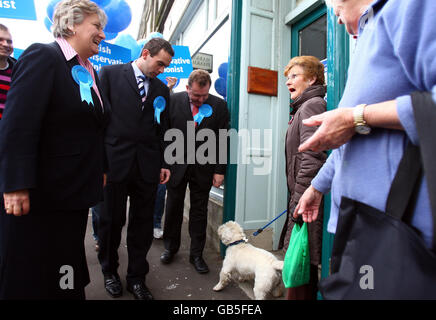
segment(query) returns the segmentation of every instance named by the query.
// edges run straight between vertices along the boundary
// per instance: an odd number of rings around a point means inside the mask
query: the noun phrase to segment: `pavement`
[[[206,274],[199,274],[189,262],[189,237],[187,227],[187,221],[185,220],[182,227],[182,236],[181,247],[171,264],[165,265],[160,262],[160,256],[164,249],[163,240],[154,239],[152,246],[147,257],[150,267],[150,271],[147,276],[146,280],[146,284],[156,300],[249,300],[250,293],[246,286],[242,288],[233,282],[219,293],[211,289],[218,283],[219,275],[223,260],[218,252],[206,246],[203,256],[211,271]],[[133,300],[133,296],[126,289],[127,257],[127,250],[125,234],[126,227],[124,227],[122,239],[119,251],[120,262],[119,273],[123,286],[123,296],[119,298],[114,299],[106,293],[103,282],[103,277],[95,248],[95,242],[92,236],[92,231],[91,216],[89,216],[85,241],[87,259],[91,282],[86,288],[86,296],[87,300]]]

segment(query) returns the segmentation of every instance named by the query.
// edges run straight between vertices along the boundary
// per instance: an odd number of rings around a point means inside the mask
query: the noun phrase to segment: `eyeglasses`
[[[304,74],[291,74],[289,75],[288,75],[287,79],[290,80],[294,80],[298,77],[296,76],[302,75]]]

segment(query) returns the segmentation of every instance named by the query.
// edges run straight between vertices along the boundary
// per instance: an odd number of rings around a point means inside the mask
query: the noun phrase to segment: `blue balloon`
[[[50,21],[48,17],[45,17],[44,21],[45,27],[46,25],[47,30],[51,32],[51,30],[52,22]]]
[[[52,0],[47,6],[47,16],[52,22],[53,20],[53,16],[55,9],[56,5],[63,0]]]
[[[106,37],[105,40],[110,40],[115,39],[118,35],[118,33],[116,33],[104,32]]]
[[[227,63],[222,63],[219,67],[218,71],[219,75],[219,77],[226,79],[227,78],[228,68],[228,63],[226,62]]]
[[[219,77],[215,82],[215,89],[217,93],[218,93],[225,98],[227,93],[227,80],[223,78]]]
[[[138,46],[136,41],[131,35],[127,34],[121,34],[116,37],[116,38],[114,42],[116,45],[124,47],[131,50],[131,60],[133,60],[137,59],[139,55],[138,52]]]
[[[131,59],[134,60],[138,59],[140,56],[142,51],[142,47],[137,44],[136,45],[135,47],[131,49]]]
[[[95,3],[101,8],[103,8],[109,4],[112,0],[91,0]]]
[[[130,6],[123,0],[112,0],[109,4],[104,7],[104,10],[108,18],[108,21],[106,26],[105,31],[112,33],[116,33],[120,32],[125,29],[130,25],[132,17]]]

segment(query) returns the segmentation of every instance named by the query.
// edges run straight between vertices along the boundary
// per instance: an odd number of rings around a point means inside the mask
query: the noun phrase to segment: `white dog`
[[[232,220],[218,227],[218,234],[223,244],[228,246],[222,268],[220,274],[220,280],[213,290],[220,291],[232,280],[239,282],[247,280],[254,280],[253,292],[255,300],[264,300],[270,292],[274,297],[282,296],[284,287],[282,281],[281,271],[283,267],[283,261],[279,261],[273,254],[263,249],[257,248],[252,245],[247,243],[247,238],[241,226]]]

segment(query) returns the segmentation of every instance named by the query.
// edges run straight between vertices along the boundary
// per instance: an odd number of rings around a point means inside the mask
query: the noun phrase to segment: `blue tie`
[[[138,76],[138,86],[142,101],[142,111],[144,108],[144,103],[146,99],[145,89],[144,84],[144,82],[146,78],[145,76],[141,75],[142,76]]]

